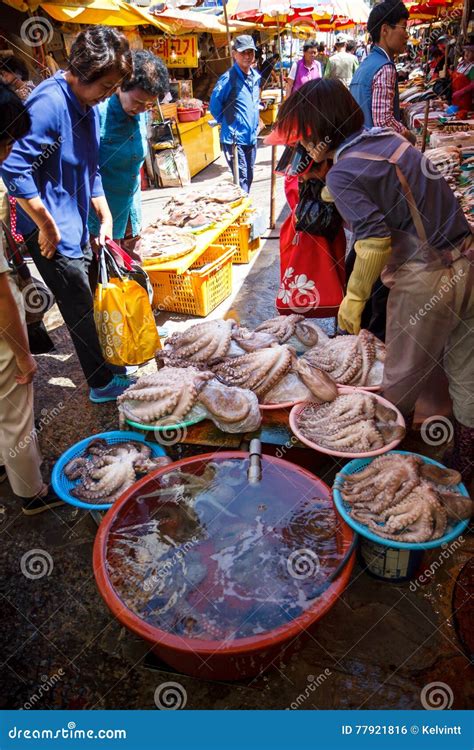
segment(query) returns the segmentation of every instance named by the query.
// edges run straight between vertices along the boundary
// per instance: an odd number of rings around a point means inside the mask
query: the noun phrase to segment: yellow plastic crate
[[[275,123],[277,119],[278,108],[275,104],[271,104],[267,109],[263,110],[259,113],[260,117],[265,125],[269,126]]]
[[[222,244],[235,246],[237,249],[232,262],[235,264],[242,264],[249,263],[255,254],[260,248],[261,242],[259,237],[250,241],[250,234],[251,226],[248,222],[249,212],[244,212],[237,222],[231,225],[220,234],[217,241]]]
[[[153,305],[154,309],[185,313],[205,317],[232,293],[232,257],[236,251],[234,246],[210,245],[188,270],[179,275],[173,271],[160,271],[152,270],[148,271],[154,292]]]

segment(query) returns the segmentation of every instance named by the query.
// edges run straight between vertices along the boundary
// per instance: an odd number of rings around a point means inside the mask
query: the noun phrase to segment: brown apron
[[[394,165],[416,230],[416,235],[398,230],[391,231],[392,249],[390,259],[381,276],[383,282],[390,290],[387,306],[386,357],[383,388],[384,396],[397,405],[406,416],[414,411],[415,404],[437,363],[443,359],[455,416],[459,423],[474,427],[474,266],[474,245],[472,233],[458,248],[440,251],[429,244],[421,217],[409,184],[398,163],[402,155],[410,145],[404,138],[389,158],[357,150],[352,150],[341,154],[339,159],[351,157],[373,161],[387,161]]]

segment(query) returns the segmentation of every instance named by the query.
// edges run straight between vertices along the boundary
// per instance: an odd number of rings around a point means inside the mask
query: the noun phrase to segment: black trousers
[[[367,329],[383,342],[385,341],[386,321],[386,311],[389,289],[385,287],[379,277],[372,288],[371,296],[364,308],[361,318],[361,328]],[[356,253],[353,247],[346,258],[346,278],[348,282],[354,266],[356,258]]]
[[[68,330],[82,369],[88,384],[91,388],[100,388],[108,384],[113,376],[102,355],[94,321],[93,308],[93,294],[97,281],[97,272],[96,263],[90,246],[85,247],[81,258],[68,258],[56,252],[52,259],[46,259],[41,254],[38,242],[38,232],[36,231],[26,238],[26,245],[45,283],[54,295],[60,311]]]

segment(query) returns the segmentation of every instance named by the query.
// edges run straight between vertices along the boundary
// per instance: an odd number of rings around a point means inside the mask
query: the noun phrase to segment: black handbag
[[[324,181],[317,179],[311,179],[304,182],[300,185],[299,201],[295,210],[295,229],[306,233],[323,237],[330,241],[334,240],[342,225],[342,219],[334,203],[330,202],[326,202],[321,199],[321,192],[324,186]]]

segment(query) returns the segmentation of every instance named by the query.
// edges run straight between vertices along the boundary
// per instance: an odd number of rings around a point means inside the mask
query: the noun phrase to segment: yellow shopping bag
[[[129,278],[119,270],[103,247],[99,257],[99,282],[96,289],[94,301],[94,316],[99,340],[104,358],[109,363],[115,365],[138,365],[150,360],[161,346],[148,294],[138,282]]]

